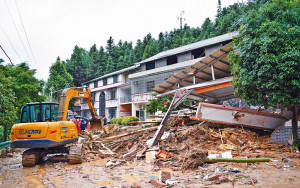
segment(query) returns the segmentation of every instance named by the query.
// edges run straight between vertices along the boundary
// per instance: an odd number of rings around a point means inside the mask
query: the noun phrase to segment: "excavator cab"
[[[33,103],[28,103],[24,106],[22,107],[21,112],[20,119],[20,123],[39,122],[50,122],[57,121],[57,120],[59,105],[58,103],[50,102],[37,102]]]

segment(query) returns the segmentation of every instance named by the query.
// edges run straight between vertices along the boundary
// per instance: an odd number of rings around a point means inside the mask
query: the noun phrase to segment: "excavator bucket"
[[[101,130],[103,129],[104,121],[102,116],[96,116],[96,119],[90,119],[91,129],[92,130]]]

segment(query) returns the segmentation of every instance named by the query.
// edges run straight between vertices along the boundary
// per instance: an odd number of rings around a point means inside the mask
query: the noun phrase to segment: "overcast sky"
[[[17,64],[24,61],[28,62],[31,68],[37,69],[36,77],[47,81],[49,74],[49,68],[55,61],[58,55],[64,60],[70,57],[75,44],[88,50],[95,43],[99,49],[99,46],[104,46],[111,35],[116,43],[120,40],[127,41],[132,41],[135,46],[137,39],[142,39],[147,33],[151,33],[153,37],[157,39],[159,32],[171,31],[175,28],[179,28],[180,24],[178,18],[182,10],[184,13],[185,23],[192,27],[200,27],[207,16],[213,21],[216,15],[218,0],[122,0],[0,0],[0,44],[10,57],[13,63]],[[17,2],[21,16],[35,60],[32,56],[22,25],[15,2]],[[226,7],[238,1],[239,0],[221,0],[222,7]],[[10,62],[0,49],[0,58],[4,59],[6,64]],[[9,10],[13,18],[14,23],[10,17]],[[20,37],[22,39],[25,49],[22,44]]]

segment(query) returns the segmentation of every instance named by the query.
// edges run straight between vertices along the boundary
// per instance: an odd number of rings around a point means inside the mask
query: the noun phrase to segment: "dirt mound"
[[[204,163],[206,159],[208,154],[206,149],[204,149],[204,145],[209,137],[208,133],[205,128],[203,128],[200,124],[189,128],[181,132],[176,136],[174,140],[171,141],[170,146],[176,145],[178,149],[179,147],[178,159],[183,160],[182,167],[182,169],[192,169],[196,168]]]
[[[194,169],[199,167],[197,166],[201,166],[206,161],[208,154],[207,150],[204,150],[200,148],[194,148],[191,150],[187,151],[187,155],[183,163],[182,168],[183,169]]]

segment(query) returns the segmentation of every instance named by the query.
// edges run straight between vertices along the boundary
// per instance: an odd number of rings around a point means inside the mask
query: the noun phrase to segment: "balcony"
[[[127,96],[125,97],[120,97],[120,103],[122,104],[126,103],[130,103],[132,100],[131,101],[131,96]]]

